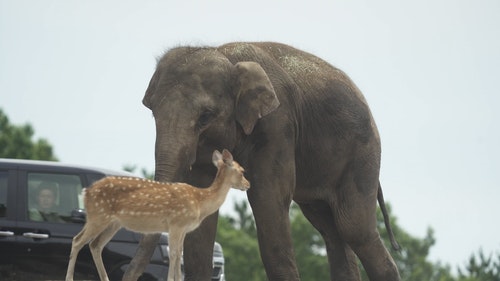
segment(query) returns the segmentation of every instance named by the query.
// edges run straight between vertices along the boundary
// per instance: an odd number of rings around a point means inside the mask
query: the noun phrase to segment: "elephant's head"
[[[225,56],[213,49],[195,48],[177,48],[166,53],[159,61],[143,100],[144,105],[152,110],[156,124],[156,145],[155,149],[156,165],[156,179],[163,181],[183,181],[192,164],[210,164],[212,150],[225,148],[233,149],[237,141],[242,136],[251,134],[258,120],[270,113],[278,107],[279,103],[269,78],[263,68],[256,62],[240,62],[233,64]]]

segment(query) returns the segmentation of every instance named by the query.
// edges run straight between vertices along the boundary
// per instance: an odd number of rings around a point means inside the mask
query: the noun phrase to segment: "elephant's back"
[[[273,84],[276,90],[289,91],[286,93],[276,93],[285,97],[291,96],[293,99],[306,101],[323,103],[322,99],[333,99],[327,96],[335,95],[334,99],[341,99],[352,100],[357,103],[367,104],[365,99],[361,92],[347,74],[320,58],[314,55],[285,44],[272,42],[236,42],[226,44],[216,49],[223,53],[233,64],[242,61],[254,61],[259,63],[265,70]],[[289,93],[290,89],[297,89],[298,93]]]
[[[230,61],[234,63],[242,61],[255,61],[262,65],[262,66],[270,76],[274,75],[281,70],[300,86],[305,88],[311,86],[320,85],[333,80],[342,81],[347,85],[354,85],[345,73],[322,59],[314,55],[285,44],[273,42],[236,42],[226,44],[216,49],[223,53]],[[275,69],[277,65],[281,69]]]
[[[286,104],[292,106],[299,129],[299,142],[309,147],[315,147],[319,141],[326,140],[339,146],[348,145],[359,143],[379,142],[377,129],[368,105],[360,90],[344,72],[318,57],[314,55],[285,44],[270,42],[234,42],[222,46],[216,49],[221,52],[233,63],[244,61],[255,61],[262,65],[271,80],[282,105]],[[319,140],[316,136],[322,136]]]

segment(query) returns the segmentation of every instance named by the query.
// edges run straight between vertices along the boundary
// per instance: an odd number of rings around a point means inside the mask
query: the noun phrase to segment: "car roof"
[[[121,176],[138,177],[133,174],[125,171],[117,171],[113,170],[87,166],[51,161],[21,159],[20,159],[0,158],[0,168],[19,168],[30,169],[45,170],[68,171],[88,173],[97,173],[102,174],[106,176]]]

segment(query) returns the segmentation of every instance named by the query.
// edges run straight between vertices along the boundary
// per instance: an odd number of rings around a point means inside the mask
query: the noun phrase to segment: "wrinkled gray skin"
[[[379,184],[380,144],[378,132],[368,106],[360,91],[345,74],[317,57],[286,45],[275,43],[231,43],[216,48],[182,47],[171,49],[160,59],[143,100],[144,105],[152,110],[156,124],[156,179],[162,181],[184,181],[197,186],[208,186],[215,174],[210,155],[216,149],[228,148],[244,169],[252,187],[247,193],[256,222],[261,256],[269,280],[299,280],[290,233],[289,207],[292,200],[296,201],[307,218],[325,239],[332,280],[360,280],[355,254],[359,257],[371,280],[388,281],[400,279],[395,263],[383,244],[376,228],[376,214],[377,196],[383,208],[383,198]],[[217,213],[205,220],[201,227],[186,237],[184,255],[186,280],[210,280],[212,269],[212,252],[216,229]],[[148,260],[157,238],[153,235],[145,238],[124,280],[135,280]]]

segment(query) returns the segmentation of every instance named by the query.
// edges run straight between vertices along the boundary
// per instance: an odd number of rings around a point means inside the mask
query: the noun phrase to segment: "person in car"
[[[60,217],[55,209],[56,196],[56,192],[57,184],[50,182],[41,182],[37,188],[36,207],[29,209],[29,219],[35,221],[61,222],[64,222]]]

